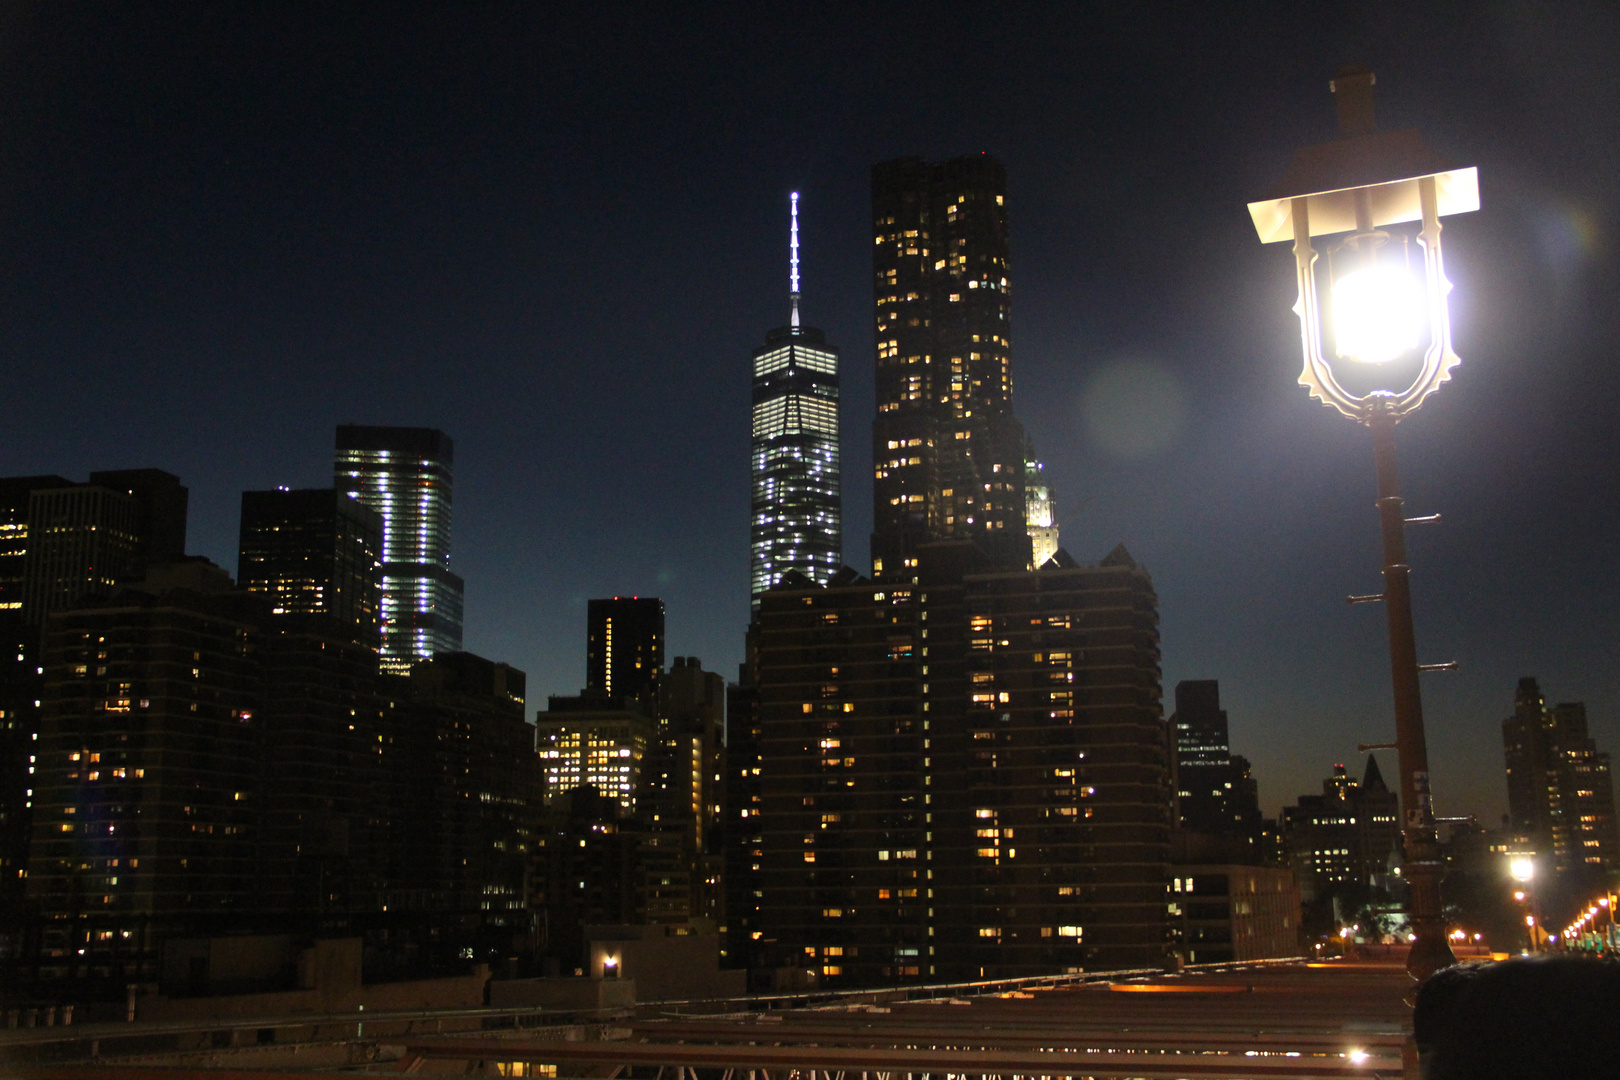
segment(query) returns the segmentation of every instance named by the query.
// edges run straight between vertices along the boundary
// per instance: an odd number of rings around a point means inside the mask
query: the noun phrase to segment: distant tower
[[[449,570],[452,486],[453,442],[445,433],[433,429],[344,425],[337,428],[334,485],[382,516],[382,668],[390,673],[407,674],[415,661],[440,653],[462,650],[463,580]]]
[[[656,691],[662,674],[665,626],[665,611],[662,599],[647,597],[615,597],[610,599],[593,599],[588,602],[587,674],[585,691],[613,699],[629,698]]]
[[[1588,869],[1611,870],[1620,864],[1620,833],[1617,828],[1609,753],[1599,751],[1589,733],[1584,703],[1547,704],[1534,677],[1520,678],[1515,696],[1515,712],[1502,723],[1511,823],[1517,838],[1532,843],[1539,853],[1550,853],[1558,870]]]
[[[274,614],[293,616],[326,616],[353,630],[358,640],[376,647],[379,632],[381,517],[356,499],[337,489],[290,490],[243,492],[241,515],[238,578],[241,588],[268,595]]]
[[[1032,548],[1031,566],[1038,569],[1055,556],[1059,548],[1059,531],[1055,518],[1055,502],[1050,485],[1045,481],[1043,463],[1034,459],[1032,446],[1027,452],[1024,466],[1025,488],[1026,524]]]
[[[761,594],[793,570],[819,584],[826,584],[842,562],[840,482],[838,349],[827,344],[823,331],[800,325],[799,298],[797,192],[791,196],[790,261],[790,324],[770,331],[753,356],[752,422],[751,591],[755,611]]]

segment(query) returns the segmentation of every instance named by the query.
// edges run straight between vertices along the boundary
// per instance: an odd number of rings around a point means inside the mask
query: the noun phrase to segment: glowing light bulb
[[[1402,268],[1391,266],[1373,266],[1352,272],[1337,280],[1332,287],[1332,302],[1337,349],[1340,356],[1366,363],[1385,364],[1417,346],[1424,326],[1423,293],[1416,280]]]
[[[1370,1056],[1366,1051],[1359,1049],[1352,1049],[1347,1055],[1348,1059],[1355,1065],[1362,1065],[1368,1060]]]
[[[1529,858],[1521,858],[1512,860],[1510,867],[1512,877],[1517,881],[1526,882],[1532,880],[1534,873],[1534,864]]]

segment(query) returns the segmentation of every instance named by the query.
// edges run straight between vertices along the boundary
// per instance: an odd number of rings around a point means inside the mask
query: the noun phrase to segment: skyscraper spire
[[[792,192],[790,197],[791,209],[790,246],[790,292],[791,310],[790,325],[797,328],[800,324],[798,304],[800,296],[799,280],[798,235],[798,216],[797,212],[799,196],[799,192]]]

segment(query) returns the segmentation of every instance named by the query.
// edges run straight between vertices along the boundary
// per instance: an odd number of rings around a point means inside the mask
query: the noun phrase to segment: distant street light
[[[1351,598],[1385,602],[1389,638],[1405,855],[1413,938],[1406,969],[1417,980],[1456,961],[1447,940],[1440,893],[1442,869],[1432,803],[1404,538],[1403,501],[1399,493],[1393,428],[1445,382],[1460,361],[1452,346],[1447,298],[1450,291],[1441,256],[1441,216],[1479,209],[1476,168],[1453,169],[1425,145],[1415,130],[1378,132],[1373,119],[1371,71],[1344,69],[1330,86],[1336,96],[1341,139],[1298,150],[1276,194],[1248,206],[1262,243],[1293,240],[1304,368],[1299,381],[1316,399],[1372,429],[1386,582],[1382,596]],[[1324,351],[1319,276],[1327,278],[1336,356],[1354,364],[1342,377]],[[1343,234],[1322,266],[1311,237]],[[1395,385],[1354,393],[1344,384],[1365,385],[1372,374]],[[1382,226],[1422,223],[1416,234],[1384,231]],[[1427,669],[1448,669],[1455,665],[1422,665]]]
[[[1511,875],[1517,882],[1528,883],[1534,878],[1534,862],[1528,858],[1516,858],[1511,861],[1510,868]]]

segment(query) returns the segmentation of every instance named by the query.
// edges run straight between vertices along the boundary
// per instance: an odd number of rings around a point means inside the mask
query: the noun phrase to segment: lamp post
[[[1455,668],[1454,664],[1419,665],[1414,632],[1394,429],[1445,381],[1460,361],[1452,346],[1447,300],[1450,291],[1441,256],[1441,216],[1478,209],[1477,169],[1454,169],[1429,149],[1414,130],[1379,132],[1373,120],[1371,71],[1345,68],[1333,82],[1341,139],[1298,150],[1277,192],[1248,206],[1262,242],[1293,241],[1304,366],[1299,382],[1314,397],[1372,431],[1383,556],[1384,592],[1350,602],[1383,601],[1387,618],[1405,854],[1413,939],[1405,966],[1417,980],[1456,961],[1446,938],[1440,895],[1442,868],[1432,803],[1419,681],[1420,671]],[[1406,387],[1354,393],[1343,385],[1362,376],[1341,378],[1323,347],[1323,313],[1318,280],[1324,269],[1328,278],[1336,356],[1357,368],[1373,367],[1413,374]],[[1312,237],[1344,234],[1322,266]],[[1421,224],[1414,236],[1387,232],[1382,225]],[[1421,249],[1421,279],[1410,270],[1413,242]]]
[[[1525,904],[1527,933],[1531,953],[1539,951],[1539,944],[1535,918],[1536,906],[1531,884],[1533,880],[1535,867],[1533,859],[1527,856],[1517,856],[1510,859],[1509,872],[1513,879],[1524,887],[1515,896],[1522,897]]]

